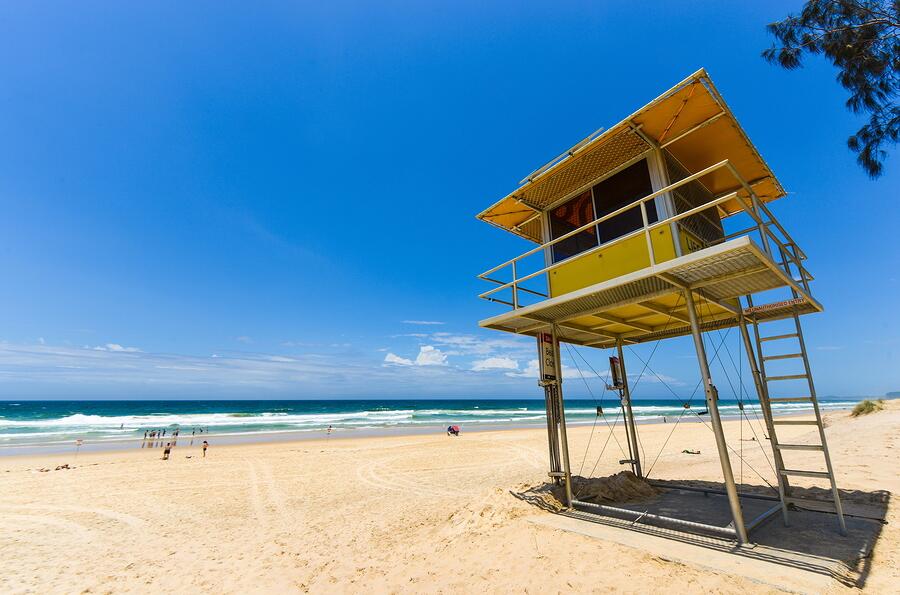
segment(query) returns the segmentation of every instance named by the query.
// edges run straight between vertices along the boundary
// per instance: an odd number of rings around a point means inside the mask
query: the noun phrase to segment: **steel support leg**
[[[563,471],[565,479],[566,503],[570,509],[573,501],[572,484],[572,480],[569,455],[563,395],[562,388],[562,370],[557,329],[554,324],[552,335],[553,335],[553,343],[556,354],[555,363],[557,371],[555,388],[557,407],[558,405],[558,415],[559,441],[562,457]]]
[[[553,387],[548,385],[544,387],[545,393],[545,400],[547,419],[547,433],[549,449],[550,474],[556,484],[560,483],[559,477],[555,474],[560,472],[558,441],[556,431],[556,414],[555,397],[553,391]]]
[[[722,468],[725,486],[733,518],[738,542],[742,544],[748,542],[742,511],[737,491],[717,404],[718,396],[716,388],[713,384],[700,329],[695,305],[691,291],[686,288],[685,292],[687,311],[699,364],[706,397],[707,407],[710,417]]]
[[[622,399],[625,411],[627,437],[630,448],[632,459],[632,469],[637,477],[642,477],[642,471],[638,447],[637,434],[632,407],[631,398],[624,358],[622,339],[617,339],[616,343],[619,361],[622,373]]]

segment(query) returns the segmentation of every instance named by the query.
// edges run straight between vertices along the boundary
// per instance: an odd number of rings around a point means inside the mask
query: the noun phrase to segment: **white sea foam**
[[[279,433],[320,431],[329,426],[348,429],[408,428],[439,427],[448,423],[458,423],[465,426],[483,426],[511,424],[541,424],[545,418],[544,403],[539,401],[526,407],[460,408],[394,409],[384,407],[342,412],[294,413],[286,411],[194,413],[155,413],[136,415],[101,415],[77,413],[57,418],[41,419],[0,419],[0,444],[5,447],[26,444],[61,444],[79,438],[92,442],[108,442],[141,439],[144,431],[166,428],[171,432],[176,427],[181,428],[181,439],[188,438],[192,428],[208,429],[211,434],[246,435],[262,432]],[[678,402],[669,405],[632,403],[637,419],[652,420],[682,415],[691,412],[698,413],[707,407],[703,398],[698,398],[687,411]],[[585,423],[596,419],[596,406],[585,406],[585,401],[578,401],[566,409],[570,422]],[[776,414],[811,413],[811,403],[777,403],[772,405]],[[619,400],[606,398],[602,403],[608,420],[619,414]],[[853,407],[855,401],[820,401],[820,409],[827,410]],[[723,417],[738,417],[740,410],[737,404],[723,402],[718,406]],[[761,416],[758,402],[747,401],[745,405],[745,416]]]

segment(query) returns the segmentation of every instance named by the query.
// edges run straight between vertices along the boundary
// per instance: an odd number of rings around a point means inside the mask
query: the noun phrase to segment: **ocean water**
[[[545,409],[543,399],[500,400],[475,399],[444,399],[440,400],[303,400],[103,401],[0,401],[0,454],[12,454],[28,447],[67,447],[82,439],[85,447],[106,445],[110,447],[141,443],[145,432],[166,429],[169,436],[178,428],[182,439],[190,439],[192,432],[206,436],[253,438],[254,434],[321,435],[330,425],[336,433],[388,433],[401,430],[422,432],[441,431],[449,425],[460,425],[463,431],[499,427],[515,427],[544,424]],[[685,410],[681,401],[670,399],[639,399],[632,403],[637,420],[656,421],[681,415]],[[593,423],[597,417],[597,404],[594,400],[566,399],[566,414],[568,423]],[[620,411],[618,399],[607,397],[602,402],[604,417],[613,420]],[[823,410],[851,408],[857,400],[821,400],[820,406]],[[809,411],[808,404],[774,404],[773,409],[780,414]],[[738,402],[722,399],[719,407],[723,417],[739,416]],[[761,416],[757,402],[746,400],[745,407],[748,417]],[[703,398],[695,398],[691,408],[698,413],[706,409]]]

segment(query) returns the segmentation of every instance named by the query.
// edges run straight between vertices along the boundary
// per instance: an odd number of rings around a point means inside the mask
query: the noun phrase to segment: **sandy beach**
[[[761,581],[726,568],[679,562],[685,543],[666,541],[668,556],[534,522],[559,516],[514,497],[546,482],[547,449],[544,431],[532,429],[465,433],[460,438],[436,435],[356,438],[337,435],[323,440],[220,446],[213,443],[205,460],[198,447],[177,446],[170,461],[162,461],[160,449],[55,455],[4,457],[0,461],[0,591],[5,593],[232,592],[494,592],[649,591],[663,584],[675,592],[779,592],[785,589],[777,575]],[[827,414],[829,444],[848,512],[864,516],[880,502],[887,520],[864,560],[847,560],[849,581],[830,580],[827,591],[840,592],[858,585],[873,593],[895,592],[900,579],[896,506],[885,493],[900,490],[897,456],[900,403],[888,401],[886,410],[856,419],[841,411]],[[643,425],[640,430],[646,467],[653,478],[719,481],[720,473],[711,431],[700,423]],[[572,429],[570,436],[573,470],[585,476],[609,475],[622,470],[616,439],[608,441],[603,457],[596,463],[609,432],[601,425]],[[747,423],[725,423],[730,445],[747,459],[744,465],[734,456],[735,476],[742,484],[766,487],[751,467],[772,483],[774,476]],[[787,426],[782,439],[802,439],[808,428]],[[841,539],[830,524],[822,533],[823,544]],[[817,453],[799,453],[797,460],[813,469]],[[804,523],[804,513],[795,513],[796,524]],[[624,445],[624,434],[618,429],[615,437]]]

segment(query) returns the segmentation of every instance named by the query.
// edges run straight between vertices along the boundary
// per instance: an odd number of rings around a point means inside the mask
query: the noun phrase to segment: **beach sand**
[[[512,496],[546,481],[547,451],[545,432],[531,429],[471,433],[464,426],[461,438],[433,435],[355,438],[336,435],[328,439],[212,447],[204,460],[198,446],[177,445],[170,461],[161,461],[161,449],[1,458],[0,468],[0,592],[73,593],[142,592],[357,592],[569,592],[574,591],[779,592],[777,579],[758,581],[724,568],[679,562],[679,552],[688,546],[676,540],[665,541],[669,556],[535,523],[534,518],[560,518]],[[862,505],[878,491],[900,490],[900,403],[894,401],[884,411],[855,419],[840,411],[827,415],[829,443],[841,490],[855,490]],[[711,431],[699,422],[640,426],[647,470],[671,432],[667,447],[651,469],[654,478],[720,481],[721,474]],[[888,503],[887,518],[861,580],[866,591],[896,593],[900,580],[896,505]],[[619,447],[610,439],[602,460],[593,468],[609,432],[602,421],[596,428],[572,428],[570,435],[573,471],[595,476],[621,472]],[[734,458],[735,476],[746,484],[765,485],[747,466],[756,468],[771,482],[774,476],[757,442],[740,440],[740,423],[728,421],[725,428],[732,448],[743,451],[747,465]],[[821,454],[802,452],[792,458],[796,467],[813,469]],[[785,426],[781,441],[799,442],[810,428]],[[823,544],[840,538],[830,525],[822,534]],[[838,581],[831,581],[829,591],[850,590]],[[701,450],[699,455],[683,454],[684,449]],[[753,437],[745,422],[742,437]]]

